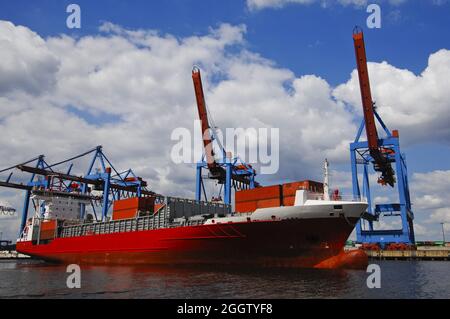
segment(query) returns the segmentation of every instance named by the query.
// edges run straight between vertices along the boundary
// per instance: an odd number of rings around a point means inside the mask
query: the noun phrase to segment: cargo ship
[[[197,165],[196,200],[169,197],[142,190],[142,186],[148,186],[146,182],[127,171],[124,176],[115,169],[103,153],[100,145],[95,149],[57,164],[62,164],[95,152],[88,174],[83,177],[54,172],[56,164],[49,166],[45,162],[37,163],[35,167],[19,165],[20,170],[33,174],[30,183],[26,186],[9,184],[10,187],[25,188],[27,193],[21,227],[21,234],[17,242],[17,252],[52,262],[86,264],[197,265],[201,264],[333,268],[349,267],[358,268],[367,266],[368,256],[361,250],[344,252],[344,244],[368,206],[367,201],[353,198],[345,199],[336,191],[330,196],[328,184],[328,162],[324,161],[324,182],[305,181],[263,187],[255,181],[256,172],[251,166],[234,157],[223,148],[209,122],[199,67],[194,67],[192,73],[198,112],[203,133],[204,157]],[[202,169],[208,169],[208,178],[222,185],[224,190],[224,200],[202,201],[201,192],[203,181]],[[32,197],[36,212],[35,216],[27,221],[28,203]],[[94,202],[100,202],[102,207],[102,218],[97,219]],[[92,171],[94,164],[100,158],[102,173]],[[235,189],[235,206],[231,205],[231,183]],[[89,191],[88,185],[103,192],[97,196]],[[221,150],[216,156],[212,145],[215,140]],[[95,216],[85,213],[88,206],[92,206]],[[32,182],[35,175],[42,175],[41,181]],[[105,162],[112,166],[106,167]]]
[[[112,217],[95,222],[93,216],[87,213],[85,218],[80,218],[80,208],[91,201],[86,195],[74,192],[70,193],[52,190],[32,189],[31,194],[37,210],[35,216],[29,219],[17,242],[17,252],[51,262],[70,264],[171,265],[192,265],[207,264],[267,266],[272,267],[359,268],[367,266],[367,255],[361,251],[344,252],[343,248],[347,239],[367,207],[367,201],[351,198],[346,200],[336,193],[331,196],[324,192],[322,183],[310,181],[262,187],[235,192],[235,207],[218,202],[207,202],[171,197],[153,196],[119,199],[113,202]]]

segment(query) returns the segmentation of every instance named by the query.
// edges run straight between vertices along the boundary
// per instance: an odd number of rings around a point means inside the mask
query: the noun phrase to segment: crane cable
[[[222,152],[225,150],[221,142],[216,133],[217,127],[211,112],[208,106],[208,102],[207,104],[205,100],[205,106],[209,121],[212,124],[210,128],[212,130],[213,134],[213,140],[216,140]]]

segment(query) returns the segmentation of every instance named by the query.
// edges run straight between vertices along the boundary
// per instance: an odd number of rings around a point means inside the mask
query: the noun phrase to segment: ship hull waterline
[[[64,238],[57,238],[47,243],[17,242],[17,252],[47,261],[68,264],[127,265],[193,265],[197,264],[248,265],[268,267],[327,268],[363,268],[367,266],[367,259],[364,252],[343,253],[343,248],[358,218],[338,218],[330,219],[300,219],[265,221],[260,221],[167,228],[162,229]]]

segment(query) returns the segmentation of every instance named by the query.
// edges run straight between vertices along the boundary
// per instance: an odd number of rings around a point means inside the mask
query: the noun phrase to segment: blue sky
[[[450,1],[422,0],[407,0],[395,5],[393,0],[379,1],[382,11],[382,29],[366,29],[365,24],[368,14],[365,6],[341,5],[335,1],[319,0],[307,5],[291,3],[279,8],[270,7],[251,10],[245,0],[172,0],[156,1],[134,0],[58,1],[48,0],[32,1],[22,0],[10,1],[0,0],[0,20],[10,21],[15,25],[24,25],[44,39],[56,38],[64,34],[79,40],[91,35],[106,36],[98,30],[104,22],[110,22],[128,30],[157,30],[161,36],[168,34],[183,39],[194,36],[207,37],[224,23],[234,26],[245,25],[244,43],[239,43],[237,50],[245,49],[274,63],[274,69],[288,70],[297,78],[310,74],[322,78],[333,88],[347,83],[356,65],[351,35],[354,25],[364,26],[369,61],[380,63],[384,61],[398,70],[409,70],[418,77],[429,64],[430,55],[442,49],[450,49]],[[404,139],[410,174],[450,170],[450,135],[444,132],[434,139],[433,125],[440,121],[435,119],[429,126],[417,128],[420,132],[415,132],[413,126],[407,127],[410,136],[401,135]],[[88,124],[101,128],[124,119],[127,115],[106,111],[100,107],[96,115],[87,111],[70,101],[66,108],[67,112],[85,120]],[[65,26],[67,5],[75,2],[82,7],[82,29],[70,30]],[[348,172],[349,164],[344,161],[338,161],[333,168]],[[423,100],[414,100],[410,112],[422,108]],[[94,140],[87,148],[104,142]],[[383,78],[378,77],[377,87],[382,85]],[[213,101],[223,101],[218,97],[211,97]],[[232,46],[226,53],[233,55]],[[0,117],[0,124],[7,119]],[[390,129],[397,129],[388,122]],[[411,141],[417,136],[420,141]],[[352,122],[360,121],[357,116]],[[434,113],[432,107],[427,112]],[[341,96],[344,102],[350,101]],[[219,87],[220,83],[211,83]],[[324,1],[328,4],[325,8]]]
[[[76,1],[82,8],[82,29],[73,33],[82,35],[96,33],[101,22],[107,21],[133,29],[142,28],[159,30],[164,33],[174,34],[180,37],[195,34],[205,34],[209,28],[224,22],[232,24],[244,24],[248,27],[247,39],[249,48],[275,61],[281,66],[294,70],[298,74],[308,74],[312,73],[325,77],[332,85],[346,80],[350,71],[354,66],[354,57],[350,54],[352,47],[349,35],[355,25],[364,25],[368,15],[363,7],[344,6],[337,5],[324,9],[319,4],[303,5],[292,4],[280,9],[249,10],[244,0],[223,1],[219,0],[173,0],[157,1],[135,0],[130,1],[118,0]],[[418,73],[424,69],[429,54],[443,47],[449,47],[450,41],[448,34],[450,27],[450,4],[431,5],[432,0],[415,0],[397,6],[382,4],[382,29],[366,30],[370,41],[367,45],[371,61],[379,61],[386,60],[397,67],[406,68]],[[72,33],[65,26],[65,7],[75,1],[35,1],[19,0],[14,2],[2,1],[0,18],[28,26],[43,36],[54,35],[61,33]]]

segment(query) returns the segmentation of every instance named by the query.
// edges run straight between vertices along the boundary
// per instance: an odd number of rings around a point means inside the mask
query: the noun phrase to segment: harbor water
[[[162,299],[184,299],[279,298],[408,298],[450,298],[450,263],[445,261],[372,261],[381,267],[381,288],[368,289],[367,279],[370,274],[362,270],[351,270],[277,269],[232,269],[209,267],[200,268],[184,267],[131,267],[81,266],[81,287],[72,289],[67,288],[67,280],[70,273],[66,273],[67,267],[60,265],[53,265],[31,260],[19,260],[7,261],[0,261],[0,298],[139,298]]]

